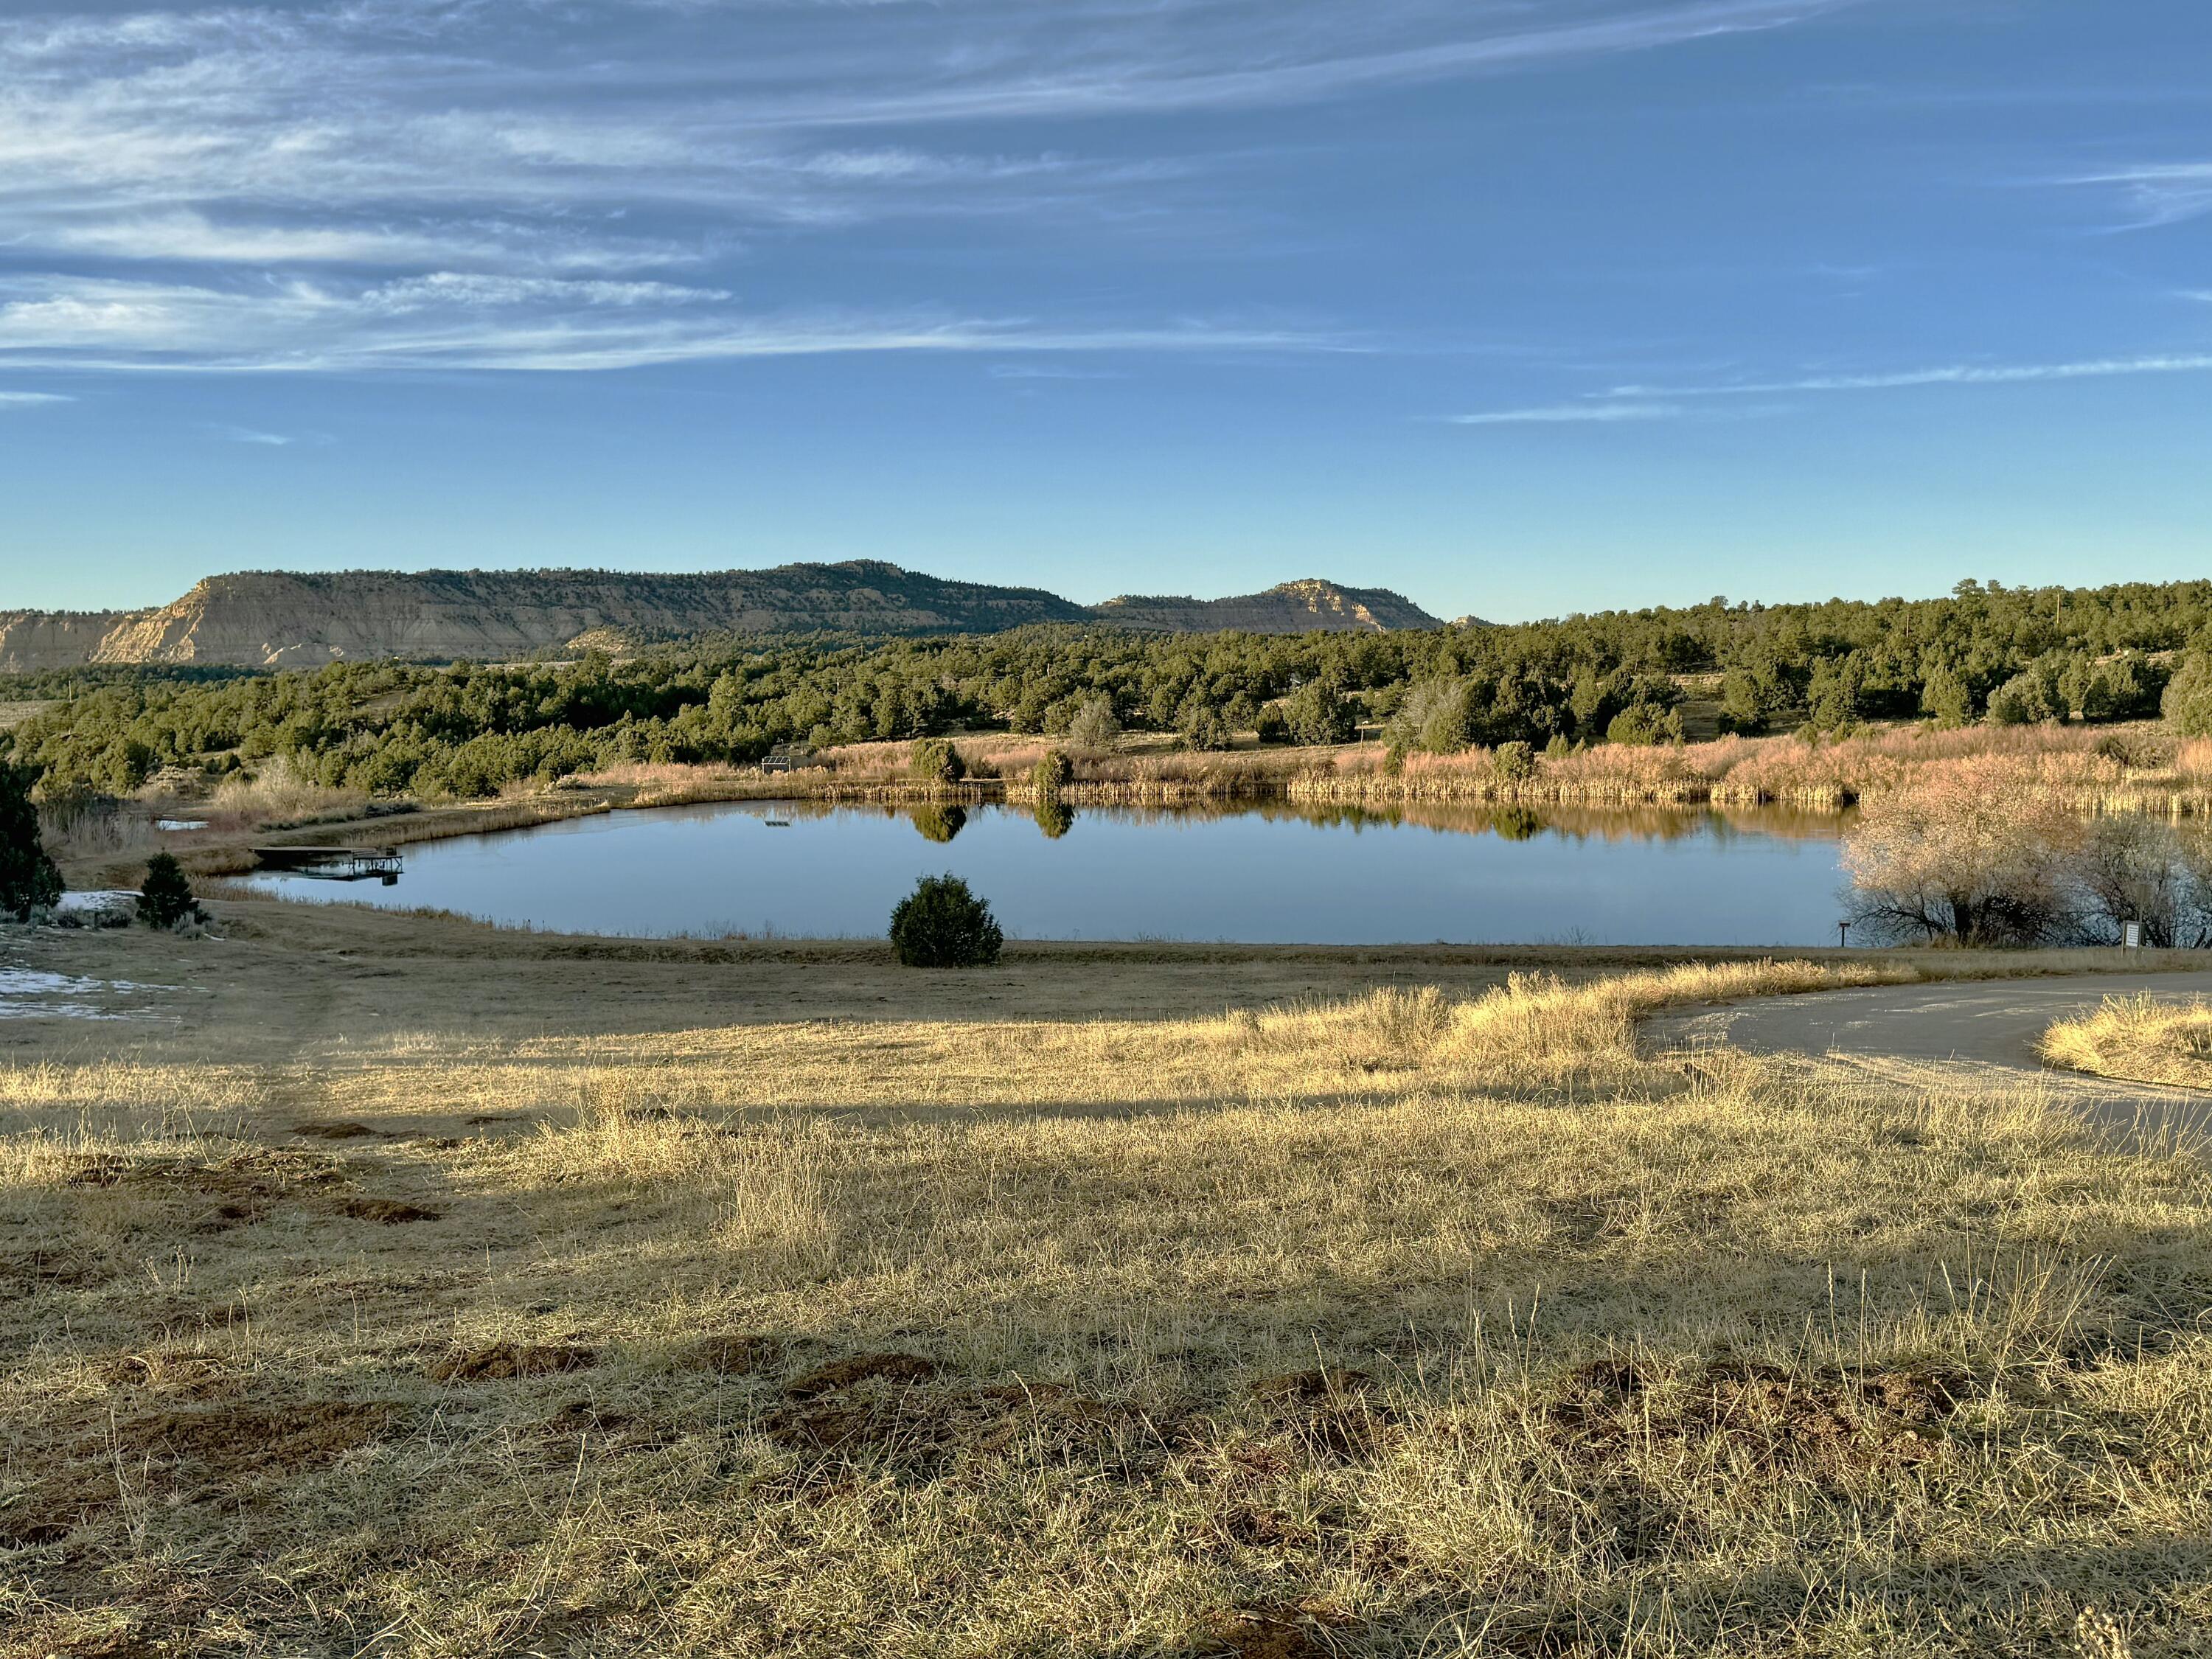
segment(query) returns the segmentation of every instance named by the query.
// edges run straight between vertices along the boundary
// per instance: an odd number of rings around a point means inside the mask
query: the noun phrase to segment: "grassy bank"
[[[1936,1098],[1794,1062],[1638,1057],[1632,1016],[1664,1004],[1911,972],[1871,963],[1680,964],[1516,978],[1466,953],[1246,951],[1232,974],[1200,951],[1034,953],[975,975],[901,972],[857,945],[562,959],[559,943],[406,918],[225,907],[230,943],[43,939],[39,966],[162,987],[140,1023],[14,1022],[1,1060],[0,1654],[789,1655],[1917,1655],[2181,1652],[2210,1617],[2212,1352],[2179,1288],[2212,1280],[2212,1182],[2197,1158],[2106,1145],[2032,1091]]]
[[[2191,1088],[2212,1088],[2212,1006],[2199,1000],[2179,1001],[2147,995],[2107,1000],[2095,1013],[2053,1024],[2042,1041],[2039,1051],[2050,1064],[2087,1073]]]

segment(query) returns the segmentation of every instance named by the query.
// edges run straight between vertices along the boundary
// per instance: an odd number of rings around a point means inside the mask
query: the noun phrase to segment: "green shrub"
[[[1355,732],[1356,714],[1335,684],[1326,678],[1308,680],[1291,694],[1285,707],[1283,716],[1297,742],[1305,745],[1338,744],[1350,741]]]
[[[1177,730],[1188,747],[1198,751],[1223,751],[1232,747],[1232,733],[1227,723],[1219,712],[1211,706],[1191,700],[1185,702],[1179,715]]]
[[[1040,799],[1055,798],[1061,788],[1072,781],[1073,774],[1073,763],[1064,751],[1055,749],[1048,750],[1038,759],[1032,769],[1031,781],[1033,790]]]
[[[30,767],[0,762],[0,913],[25,922],[33,910],[53,906],[64,890],[58,870],[43,848],[37,811],[30,795],[38,774]]]
[[[989,965],[998,961],[1004,937],[987,903],[973,893],[963,879],[951,874],[921,878],[914,892],[900,902],[892,913],[889,935],[902,963],[908,966],[941,968]]]
[[[1947,668],[1938,667],[1929,673],[1922,687],[1921,712],[1933,719],[1938,729],[1954,729],[1966,725],[1973,716],[1973,702],[1970,689],[1958,675]]]
[[[186,921],[199,920],[203,915],[184,870],[173,854],[160,852],[150,857],[137,907],[139,918],[155,928],[172,929]]]
[[[1091,752],[1110,749],[1122,728],[1110,701],[1102,696],[1087,699],[1076,710],[1066,730],[1069,739],[1079,749]]]
[[[2200,653],[2191,653],[2166,687],[2161,706],[2164,717],[2180,736],[2192,738],[2212,735],[2212,658]]]
[[[948,786],[960,783],[967,775],[966,764],[951,741],[942,738],[927,738],[914,744],[909,763],[910,776],[918,782]]]
[[[1682,740],[1682,730],[1679,714],[1640,703],[1627,708],[1611,720],[1605,734],[1607,744],[1632,746],[1649,746]]]
[[[1516,782],[1524,781],[1533,776],[1536,769],[1533,747],[1526,742],[1516,740],[1500,744],[1493,752],[1492,763],[1496,776],[1502,782]]]

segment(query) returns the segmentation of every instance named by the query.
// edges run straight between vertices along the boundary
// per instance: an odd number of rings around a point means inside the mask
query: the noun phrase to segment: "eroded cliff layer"
[[[589,644],[670,639],[725,632],[778,634],[823,630],[879,635],[995,632],[1030,623],[1103,622],[1144,629],[1280,632],[1436,627],[1437,621],[1394,592],[1343,588],[1322,580],[1292,582],[1260,594],[1218,600],[1127,598],[1089,608],[1039,590],[945,580],[874,561],[688,574],[635,574],[598,571],[244,573],[206,579],[178,601],[155,610],[110,612],[0,612],[0,672],[32,672],[103,663],[308,667],[341,659],[501,659]]]

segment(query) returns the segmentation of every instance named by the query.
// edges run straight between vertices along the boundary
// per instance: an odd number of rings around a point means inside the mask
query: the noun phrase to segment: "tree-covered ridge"
[[[1311,743],[1346,740],[1359,720],[1382,721],[1400,747],[1447,750],[1470,744],[1654,742],[1679,735],[1682,676],[1716,677],[1721,725],[1741,732],[1796,723],[1834,732],[1863,720],[1929,717],[1942,723],[2138,717],[2154,713],[2179,654],[2212,649],[2212,581],[2084,590],[2014,589],[1967,583],[1945,599],[1765,606],[1728,604],[1578,616],[1536,623],[1360,634],[1166,635],[1047,625],[991,635],[871,641],[817,636],[773,643],[736,638],[667,647],[631,659],[446,668],[379,662],[216,679],[97,672],[0,687],[0,695],[65,699],[14,728],[12,752],[46,775],[47,787],[132,788],[165,764],[234,766],[281,754],[319,781],[375,791],[483,794],[509,782],[632,762],[752,762],[777,744],[911,738],[965,726],[1060,732],[1103,700],[1122,727],[1177,732],[1196,748],[1221,747],[1235,730]]]

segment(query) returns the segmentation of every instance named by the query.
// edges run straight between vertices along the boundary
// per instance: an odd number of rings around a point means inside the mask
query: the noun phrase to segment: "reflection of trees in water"
[[[1056,840],[1065,836],[1075,823],[1076,813],[1055,795],[1040,795],[1034,803],[1033,814],[1036,823],[1047,839]]]
[[[1855,814],[1778,807],[1738,808],[1565,805],[1549,803],[1492,804],[1411,801],[1374,805],[1340,802],[1295,801],[1277,798],[1187,802],[1170,805],[1135,804],[1085,805],[1084,812],[1105,823],[1145,826],[1240,818],[1360,831],[1371,827],[1415,827],[1445,835],[1486,836],[1522,842],[1543,835],[1607,843],[1773,838],[1832,842],[1842,837]],[[772,803],[767,809],[788,819],[821,820],[847,815],[911,821],[932,841],[949,840],[965,823],[967,808],[892,801],[794,800]],[[1054,798],[1048,812],[1041,798],[1029,813],[1051,840],[1065,836],[1073,819],[1073,810]],[[1017,812],[1020,807],[994,803],[973,811]],[[950,821],[949,833],[933,819]]]
[[[2157,948],[2212,946],[2212,839],[2203,826],[2134,815],[2082,819],[2009,762],[1994,761],[1952,769],[1869,804],[1845,839],[1845,866],[1853,883],[1846,897],[1855,921],[1875,939],[1940,939],[1975,945],[2118,945],[2130,921],[2141,924],[2143,944]]]
[[[918,805],[911,809],[915,828],[928,841],[939,843],[948,843],[953,841],[968,823],[968,812],[959,805],[941,805],[932,803]]]
[[[1496,830],[1500,838],[1511,842],[1521,842],[1533,839],[1545,829],[1544,822],[1535,812],[1521,807],[1503,811],[1497,816]]]

